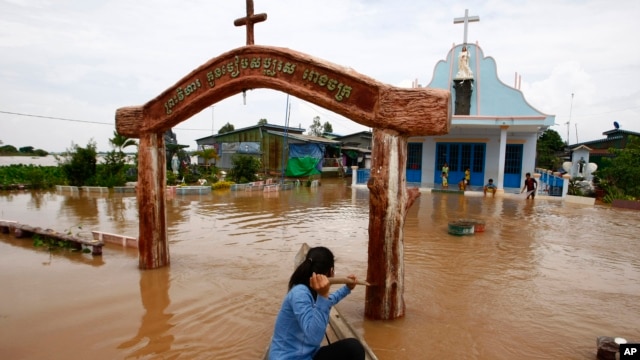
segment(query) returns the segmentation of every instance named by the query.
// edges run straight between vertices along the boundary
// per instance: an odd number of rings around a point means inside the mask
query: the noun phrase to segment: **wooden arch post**
[[[438,135],[448,133],[451,119],[450,108],[450,91],[423,88],[411,89],[393,87],[376,81],[350,69],[338,66],[289,49],[252,45],[235,49],[209,61],[193,71],[154,99],[141,106],[120,108],[116,112],[116,128],[119,134],[140,139],[138,198],[140,212],[139,231],[139,262],[142,269],[150,269],[169,265],[165,203],[166,176],[163,135],[165,131],[196,114],[207,107],[235,94],[254,88],[268,88],[288,93],[342,115],[358,123],[374,129],[371,177],[368,185],[370,192],[369,253],[367,280],[378,285],[367,288],[365,310],[367,317],[375,319],[393,319],[404,315],[404,301],[403,228],[407,210],[418,195],[417,189],[407,190],[405,177],[407,139],[412,136]]]

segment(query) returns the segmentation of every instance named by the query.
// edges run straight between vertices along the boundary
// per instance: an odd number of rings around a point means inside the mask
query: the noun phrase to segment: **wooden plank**
[[[13,228],[17,223],[16,221],[2,220],[0,220],[0,233],[7,233],[5,234],[11,233],[11,232]]]
[[[13,235],[17,238],[26,238],[31,237],[35,234],[47,237],[71,242],[80,245],[90,246],[92,249],[92,255],[97,256],[102,254],[102,248],[105,243],[99,240],[82,238],[82,237],[61,233],[51,229],[43,229],[39,227],[34,227],[27,225],[18,223],[14,221],[9,222],[7,221],[0,221],[0,228],[3,232],[6,231],[13,232]]]

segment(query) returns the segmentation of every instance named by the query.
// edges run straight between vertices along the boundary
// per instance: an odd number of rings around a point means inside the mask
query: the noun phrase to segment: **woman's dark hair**
[[[292,275],[289,282],[288,290],[299,284],[303,284],[310,288],[315,298],[315,291],[309,287],[309,280],[313,273],[327,275],[325,276],[330,276],[331,270],[334,266],[334,257],[332,252],[326,247],[314,247],[309,250],[304,260],[296,269]]]

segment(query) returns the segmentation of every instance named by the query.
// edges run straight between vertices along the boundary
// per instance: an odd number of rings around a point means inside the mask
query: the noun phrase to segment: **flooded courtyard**
[[[277,193],[215,191],[209,195],[172,195],[166,200],[171,267],[147,271],[138,270],[137,250],[106,245],[102,257],[34,248],[31,240],[0,234],[0,353],[5,359],[258,359],[265,352],[293,265],[293,258],[303,243],[328,246],[336,255],[336,276],[353,273],[362,278],[366,276],[369,198],[368,189],[351,189],[345,180],[329,179],[316,189],[303,187]],[[620,336],[640,341],[640,212],[605,207],[566,204],[555,199],[488,198],[424,192],[409,210],[404,231],[406,317],[391,321],[364,320],[364,288],[358,288],[337,306],[381,359],[595,359],[596,336]],[[73,233],[97,230],[137,237],[138,230],[136,197],[131,194],[82,194],[58,192],[0,192],[0,219]],[[462,238],[448,234],[448,222],[467,217],[485,221],[487,231]]]

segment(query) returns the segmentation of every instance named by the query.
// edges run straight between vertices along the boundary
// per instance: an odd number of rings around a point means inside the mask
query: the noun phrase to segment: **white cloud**
[[[613,3],[604,0],[470,1],[462,5],[442,2],[338,0],[317,1],[303,0],[255,1],[255,13],[267,12],[269,20],[255,25],[256,43],[290,48],[355,70],[382,82],[398,86],[408,86],[415,78],[422,84],[429,84],[436,63],[445,57],[452,44],[462,42],[463,26],[453,23],[453,18],[462,16],[466,7],[482,21],[469,24],[469,42],[479,42],[486,55],[496,59],[500,80],[511,85],[516,72],[522,75],[522,89],[528,102],[545,113],[556,114],[557,130],[564,138],[569,115],[578,128],[580,141],[596,139],[616,120],[629,130],[640,132],[639,113],[640,52],[634,47],[636,18],[640,12],[640,2],[629,0]],[[80,0],[54,1],[4,0],[0,5],[0,111],[113,123],[116,108],[143,104],[156,96],[192,70],[217,55],[244,45],[246,29],[233,26],[233,20],[246,15],[243,1],[138,1],[110,0],[99,2]],[[216,131],[228,121],[238,128],[253,125],[262,117],[271,123],[284,125],[286,94],[257,88],[247,93],[247,105],[242,105],[241,94],[215,104],[214,121],[208,108],[175,128],[179,142],[195,148],[195,139],[210,135],[213,121]],[[65,150],[72,142],[83,144],[94,137],[100,150],[109,150],[108,141],[114,131],[111,126],[26,117],[0,113],[0,141],[19,147],[29,145],[55,151]],[[365,129],[361,125],[293,97],[290,124],[307,128],[315,115],[332,123],[335,132],[344,134]]]

